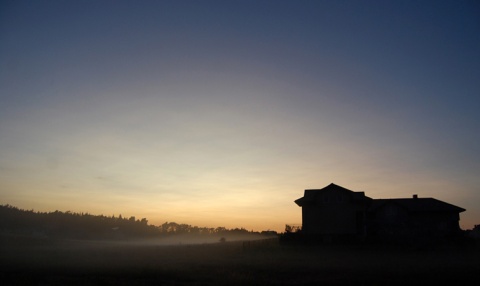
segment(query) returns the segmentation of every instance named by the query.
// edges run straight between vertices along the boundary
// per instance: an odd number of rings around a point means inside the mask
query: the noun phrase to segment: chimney
[[[414,194],[413,197],[413,199],[418,199],[418,195],[416,194]]]

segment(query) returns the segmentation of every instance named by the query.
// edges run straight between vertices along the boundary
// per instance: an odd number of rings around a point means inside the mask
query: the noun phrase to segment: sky
[[[301,208],[294,203],[306,189],[323,188],[331,182],[354,191],[363,191],[372,198],[432,197],[467,209],[461,215],[460,226],[467,230],[480,223],[480,6],[477,1],[164,1],[0,1],[0,203],[38,211],[69,211],[149,219],[150,224],[159,225],[167,221],[202,226],[284,231],[285,224],[301,224]]]

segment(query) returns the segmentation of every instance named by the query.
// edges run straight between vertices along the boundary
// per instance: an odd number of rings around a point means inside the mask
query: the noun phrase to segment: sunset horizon
[[[480,80],[480,5],[473,1],[90,1],[3,1],[0,5],[0,204],[41,212],[66,211],[99,215],[145,218],[153,225],[174,222],[203,227],[243,228],[255,231],[272,230],[283,233],[286,224],[302,224],[302,209],[294,203],[307,189],[320,189],[332,183],[376,199],[401,198],[433,198],[466,209],[460,216],[460,228],[467,231],[480,223]]]

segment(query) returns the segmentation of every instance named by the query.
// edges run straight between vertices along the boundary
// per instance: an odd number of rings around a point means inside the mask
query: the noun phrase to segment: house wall
[[[411,217],[412,225],[414,228],[421,229],[424,233],[429,234],[435,233],[440,234],[446,234],[460,230],[459,223],[459,214],[451,212],[435,212],[431,213],[424,213],[412,214]]]
[[[349,194],[342,194],[325,192],[324,194],[318,196],[314,204],[310,205],[306,205],[302,207],[302,230],[307,234],[338,235],[365,234],[365,206],[352,201]]]
[[[425,212],[409,213],[403,208],[393,203],[384,206],[376,210],[375,214],[369,214],[368,219],[369,233],[374,235],[404,237],[419,237],[434,236],[438,237],[454,233],[460,230],[459,225],[459,214],[455,212]]]
[[[392,203],[393,204],[387,204],[368,215],[368,233],[372,235],[390,236],[395,235],[406,235],[410,227],[411,222],[411,218],[408,212],[403,208],[397,205]]]
[[[356,232],[355,208],[345,206],[339,209],[331,206],[311,206],[303,208],[303,229],[305,233],[328,234],[351,234]]]

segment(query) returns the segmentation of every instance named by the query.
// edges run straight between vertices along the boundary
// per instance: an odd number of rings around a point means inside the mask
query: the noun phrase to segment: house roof
[[[320,193],[333,191],[334,192],[340,192],[349,193],[352,199],[355,200],[371,200],[371,198],[367,197],[364,192],[355,192],[340,186],[333,183],[332,183],[327,186],[321,189],[306,189],[304,193],[304,197],[295,200],[295,203],[300,206],[315,202],[316,198]]]
[[[433,198],[398,198],[396,199],[373,199],[369,208],[369,211],[374,211],[383,206],[392,203],[397,205],[405,209],[410,212],[456,212],[460,213],[465,211],[465,209],[459,207]]]

